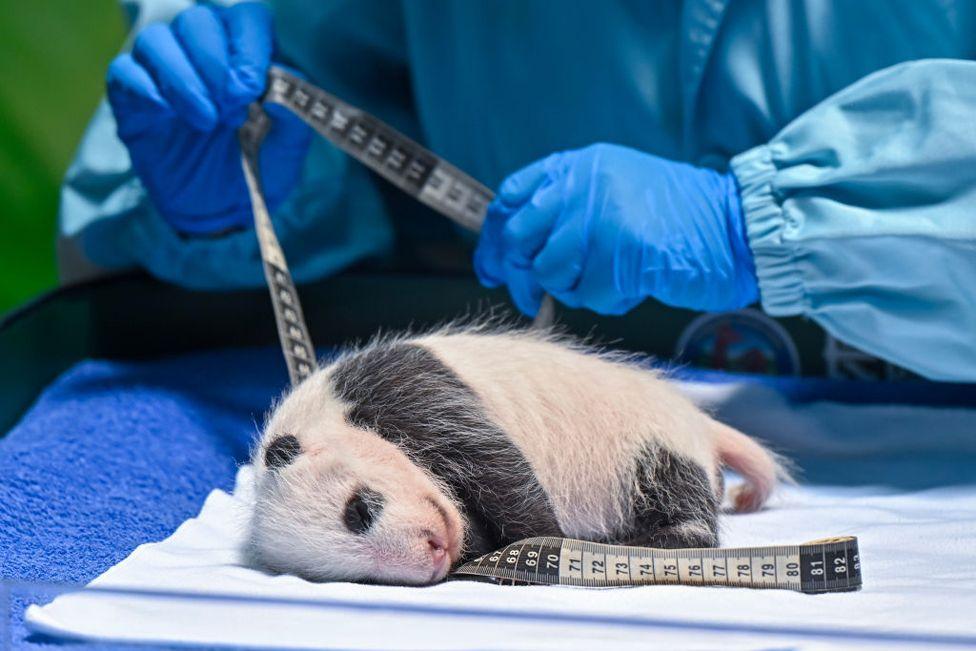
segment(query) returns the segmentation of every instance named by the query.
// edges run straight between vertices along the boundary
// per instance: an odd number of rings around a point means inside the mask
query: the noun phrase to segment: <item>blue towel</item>
[[[165,539],[182,522],[198,513],[207,494],[216,486],[231,491],[237,466],[245,461],[261,420],[272,399],[286,386],[287,376],[279,351],[271,348],[204,353],[157,362],[128,363],[93,361],[81,362],[54,382],[43,394],[28,414],[0,443],[0,579],[85,583],[127,556],[138,544]],[[9,616],[0,621],[0,649],[8,635],[16,648],[55,644],[53,640],[26,638],[21,618],[29,598],[36,594],[9,581]]]

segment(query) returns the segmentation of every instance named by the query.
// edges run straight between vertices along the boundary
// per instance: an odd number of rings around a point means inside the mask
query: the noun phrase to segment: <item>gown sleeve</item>
[[[740,186],[749,240],[755,259],[763,307],[771,316],[806,315],[842,341],[928,377],[947,381],[976,381],[976,61],[932,59],[907,62],[873,73],[821,102],[786,126],[771,141],[736,156],[730,164]]]

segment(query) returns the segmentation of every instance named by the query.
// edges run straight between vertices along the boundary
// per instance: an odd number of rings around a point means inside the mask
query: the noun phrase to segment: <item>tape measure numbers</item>
[[[464,564],[453,573],[453,577],[533,584],[603,587],[670,584],[788,589],[810,594],[858,590],[862,585],[857,541],[855,537],[830,538],[791,546],[732,548],[659,549],[605,544],[555,537],[541,537],[523,540]]]
[[[451,576],[509,582],[600,587],[658,584],[712,585],[790,589],[810,593],[856,590],[862,585],[856,538],[837,538],[790,546],[731,549],[657,549],[604,544],[552,537],[526,539],[462,565]],[[376,118],[281,69],[272,66],[265,100],[286,106],[321,135],[385,179],[458,224],[475,232],[481,229],[493,193],[482,184]],[[258,164],[260,147],[271,121],[258,103],[251,106],[248,120],[239,131],[243,169],[252,206],[254,223],[279,335],[292,385],[297,385],[316,369],[315,353],[294,284],[264,201]],[[537,326],[551,323],[555,310],[552,298],[547,295],[535,320]]]

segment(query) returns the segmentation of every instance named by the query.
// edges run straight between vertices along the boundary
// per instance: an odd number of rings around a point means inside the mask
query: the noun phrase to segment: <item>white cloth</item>
[[[241,468],[234,495],[213,491],[197,517],[184,523],[165,541],[140,546],[129,557],[93,581],[87,589],[61,595],[46,606],[30,606],[25,621],[35,631],[75,639],[292,648],[395,649],[566,649],[711,648],[736,649],[801,648],[920,648],[945,645],[976,646],[976,485],[909,491],[864,487],[786,486],[764,512],[723,517],[723,547],[803,542],[826,536],[853,534],[859,536],[864,586],[860,592],[812,596],[785,591],[667,586],[597,590],[548,586],[516,587],[457,581],[426,588],[310,583],[291,576],[270,576],[243,565],[239,551],[253,494],[251,468]],[[805,435],[818,436],[810,428],[815,421],[848,422],[861,429],[866,407],[807,406]],[[956,410],[951,418],[973,438],[976,413]],[[721,388],[694,387],[696,398],[721,402]],[[839,417],[845,410],[857,412],[858,418]],[[952,440],[961,432],[941,432]]]

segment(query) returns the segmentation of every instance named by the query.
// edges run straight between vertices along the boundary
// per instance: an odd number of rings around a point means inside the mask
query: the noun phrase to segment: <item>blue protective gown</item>
[[[771,315],[807,315],[843,341],[933,378],[976,381],[976,61],[976,3],[966,0],[687,0],[683,3],[615,0],[579,4],[562,0],[404,0],[278,0],[275,4],[281,58],[301,69],[313,82],[392,123],[492,187],[521,166],[550,153],[601,141],[619,143],[664,157],[733,171],[738,179],[764,307]],[[249,231],[212,238],[181,238],[155,213],[131,167],[107,106],[101,105],[64,184],[60,220],[64,250],[105,270],[141,265],[160,277],[192,287],[257,286],[263,282],[255,238]],[[312,146],[300,187],[274,217],[297,280],[320,278],[365,257],[384,254],[393,244],[393,226],[379,188],[359,165],[319,139]],[[186,0],[124,0],[135,30],[189,6]]]

